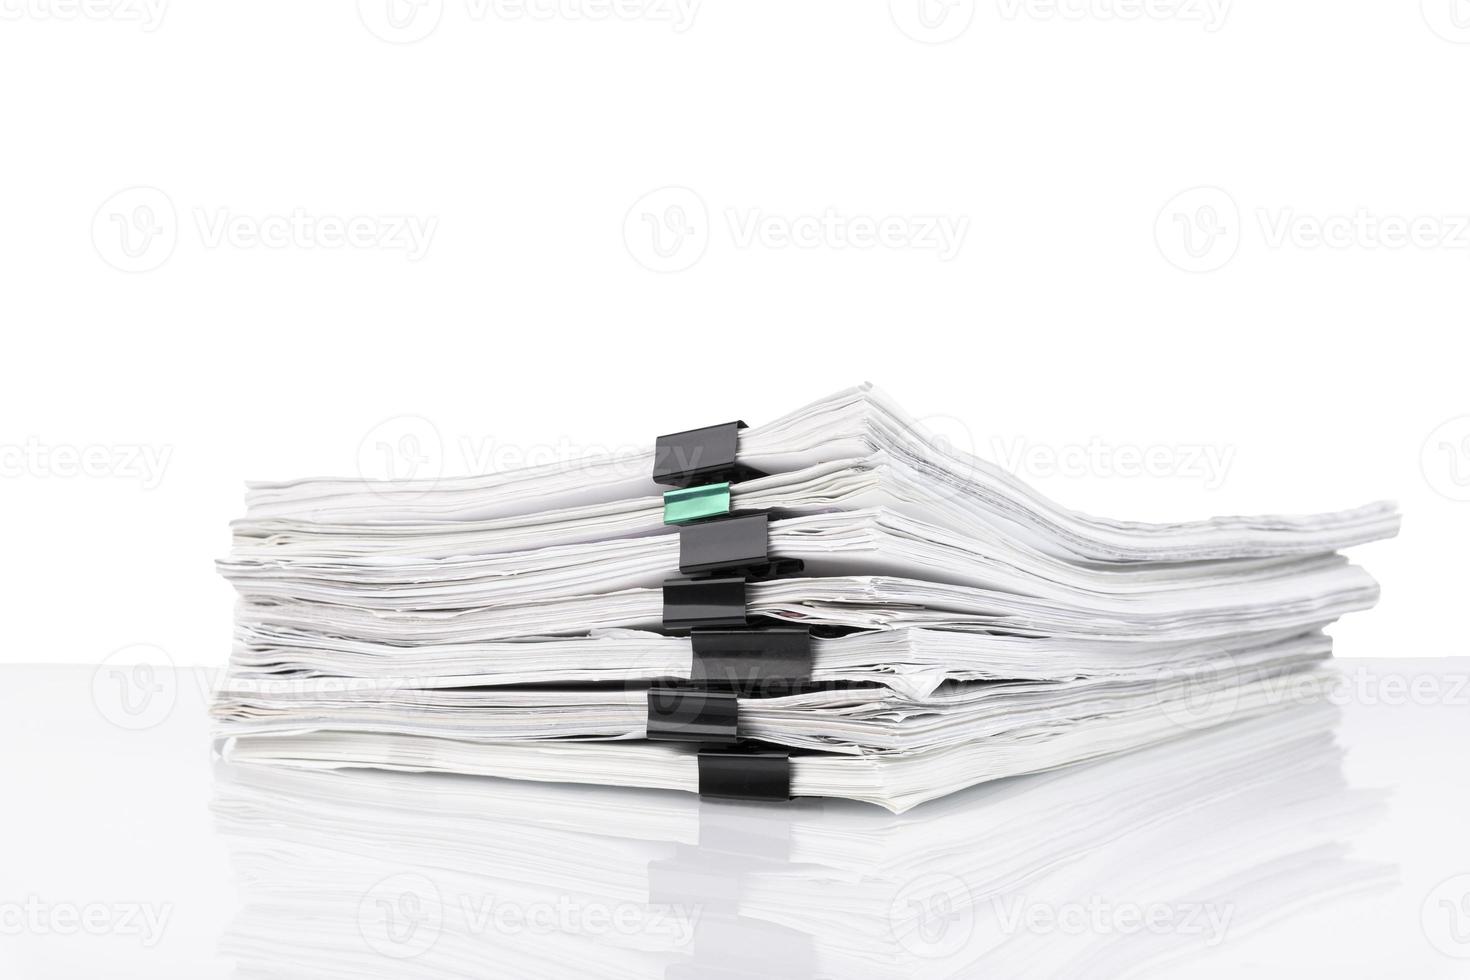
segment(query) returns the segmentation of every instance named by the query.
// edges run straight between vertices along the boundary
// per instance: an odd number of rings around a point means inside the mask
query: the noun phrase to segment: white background
[[[1402,537],[1358,553],[1385,586],[1381,607],[1335,628],[1341,656],[1463,655],[1464,552],[1470,516],[1469,419],[1465,295],[1470,263],[1464,98],[1470,73],[1470,7],[1462,1],[1288,4],[1119,0],[800,3],[429,0],[391,26],[385,2],[211,4],[133,0],[0,0],[0,82],[4,85],[0,252],[6,371],[0,390],[0,528],[9,662],[97,662],[127,644],[157,644],[179,664],[222,664],[228,652],[231,594],[210,563],[226,551],[244,480],[359,472],[384,434],[439,439],[429,465],[466,473],[488,446],[498,461],[647,443],[658,433],[740,416],[757,424],[836,389],[869,379],[990,459],[1018,451],[1021,471],[1062,503],[1109,516],[1149,520],[1346,507],[1387,496],[1406,511]],[[1128,476],[1097,464],[1050,473],[1043,454],[1092,445],[1111,463],[1163,446],[1164,473]],[[168,457],[159,479],[127,463],[137,446]],[[937,221],[964,233],[938,249],[926,230]],[[1190,460],[1204,450],[1229,465],[1207,474]],[[412,244],[395,231],[405,217],[428,233]],[[358,241],[329,247],[350,218]],[[66,475],[80,452],[94,473]]]

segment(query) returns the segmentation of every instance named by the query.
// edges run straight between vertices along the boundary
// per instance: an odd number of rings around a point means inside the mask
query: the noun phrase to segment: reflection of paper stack
[[[221,767],[214,808],[242,881],[244,908],[224,944],[247,976],[457,976],[485,971],[518,976],[761,977],[1096,976],[1115,936],[1106,917],[1081,929],[1038,929],[1038,910],[1155,908],[1172,917],[1169,929],[1129,934],[1128,969],[1188,963],[1301,907],[1386,883],[1388,871],[1351,860],[1342,841],[1380,809],[1379,795],[1345,788],[1332,733],[1336,710],[1318,706],[1280,712],[1082,767],[974,788],[912,816],[882,817],[840,801],[806,801],[780,810],[629,790],[602,792],[595,808],[570,787],[368,772],[312,772],[245,766]]]
[[[974,783],[1125,751],[1279,706],[1331,652],[1321,627],[1376,600],[1376,583],[1333,551],[1394,533],[1399,518],[1389,504],[1312,517],[1229,518],[1159,525],[1099,520],[1061,508],[978,458],[931,439],[872,389],[846,391],[758,429],[728,426],[677,434],[652,451],[497,475],[428,482],[313,480],[254,486],[223,571],[241,594],[231,672],[213,713],[233,758],[314,768],[361,766],[691,790],[722,781],[763,784],[762,795],[845,796],[901,810]],[[759,760],[707,746],[762,745]]]

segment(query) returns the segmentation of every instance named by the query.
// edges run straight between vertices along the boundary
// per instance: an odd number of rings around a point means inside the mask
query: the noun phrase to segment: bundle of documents
[[[1324,626],[1377,600],[1377,583],[1337,551],[1396,533],[1399,517],[1390,503],[1313,516],[1233,517],[1170,525],[1101,520],[1060,507],[992,465],[930,437],[876,390],[861,386],[756,428],[735,422],[661,436],[649,451],[481,476],[427,481],[308,480],[251,486],[230,556],[218,564],[240,595],[230,672],[213,707],[217,730],[231,759],[312,768],[368,767],[675,789],[742,798],[846,797],[899,810],[978,782],[1080,762],[1273,710],[1312,691],[1332,650]]]

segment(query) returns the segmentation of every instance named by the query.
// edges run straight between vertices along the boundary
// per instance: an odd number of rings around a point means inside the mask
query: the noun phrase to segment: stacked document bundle
[[[1062,508],[992,465],[930,437],[875,389],[849,389],[759,428],[735,422],[661,436],[647,451],[482,476],[426,481],[309,480],[252,485],[222,572],[240,593],[232,664],[213,711],[230,759],[314,768],[368,767],[675,789],[739,798],[851,797],[899,811],[981,781],[1076,763],[1266,712],[1314,688],[1331,647],[1322,627],[1377,600],[1377,583],[1336,551],[1396,533],[1399,517],[1390,503],[1313,516],[1232,517],[1169,525],[1102,520]]]

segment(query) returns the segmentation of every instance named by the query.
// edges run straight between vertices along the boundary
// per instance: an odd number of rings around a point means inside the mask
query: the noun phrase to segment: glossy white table
[[[705,803],[688,795],[373,773],[294,774],[227,766],[212,756],[205,709],[211,677],[205,670],[116,675],[93,667],[13,667],[0,670],[4,861],[0,863],[0,976],[26,978],[592,976],[630,977],[1231,976],[1470,976],[1470,661],[1347,660],[1330,704],[1289,706],[1253,734],[1252,749],[1208,733],[1119,760],[977,788],[897,817],[873,807],[814,799],[781,806]]]

